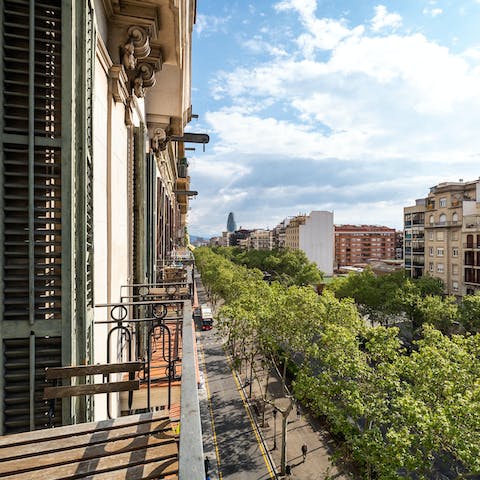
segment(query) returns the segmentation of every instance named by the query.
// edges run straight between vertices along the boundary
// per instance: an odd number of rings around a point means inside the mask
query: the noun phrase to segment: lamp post
[[[273,449],[271,450],[276,450],[277,446],[276,441],[276,422],[277,410],[275,406],[273,410],[274,428],[273,445]]]

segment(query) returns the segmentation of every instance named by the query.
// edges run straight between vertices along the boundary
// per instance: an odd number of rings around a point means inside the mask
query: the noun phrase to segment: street
[[[204,377],[204,384],[199,393],[205,455],[210,459],[210,479],[239,480],[260,480],[276,478],[265,455],[265,450],[259,435],[243,400],[240,387],[230,368],[220,339],[215,328],[209,331],[197,331],[197,344],[199,355],[199,365]],[[205,300],[202,288],[197,277],[198,297],[200,303]]]

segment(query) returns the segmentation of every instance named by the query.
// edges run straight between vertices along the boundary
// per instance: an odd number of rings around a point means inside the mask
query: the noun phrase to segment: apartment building
[[[276,226],[273,230],[273,248],[286,248],[286,229],[290,221],[290,218],[286,218]]]
[[[395,229],[383,226],[361,225],[335,225],[335,259],[338,267],[349,265],[353,265],[366,262],[372,259],[382,260],[387,259],[395,259],[396,240],[395,233]]]
[[[248,240],[248,248],[259,250],[272,250],[273,246],[273,231],[269,230],[262,229],[258,229],[250,232]]]
[[[293,249],[299,249],[304,251],[309,261],[316,263],[319,269],[327,276],[333,275],[333,264],[334,260],[333,241],[333,212],[321,211],[313,211],[308,215],[301,215],[291,218],[285,230],[285,247]]]
[[[445,293],[460,296],[474,293],[480,290],[480,207],[476,199],[480,199],[480,180],[466,182],[443,182],[431,188],[427,197],[416,202],[416,207],[405,207],[405,235],[410,237],[405,243],[405,266],[414,279],[426,273],[439,278],[445,283]],[[424,223],[423,227],[424,237],[415,243],[414,233],[422,233],[422,218]],[[424,258],[424,267],[415,263],[415,254],[418,260]]]
[[[425,199],[418,199],[414,206],[404,207],[404,251],[403,255],[405,268],[408,275],[412,278],[419,278],[424,274],[425,268],[425,215],[426,203]]]

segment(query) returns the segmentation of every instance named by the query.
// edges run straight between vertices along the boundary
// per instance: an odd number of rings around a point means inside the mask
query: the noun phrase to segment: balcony
[[[15,475],[19,467],[18,458],[30,458],[22,467],[21,476],[25,478],[49,478],[72,477],[80,472],[88,478],[165,478],[198,478],[198,472],[203,472],[203,454],[197,379],[198,372],[191,302],[193,290],[191,267],[164,270],[164,279],[155,284],[126,285],[121,289],[119,303],[95,305],[109,313],[95,324],[111,325],[106,341],[107,365],[113,368],[138,363],[141,370],[135,374],[135,380],[127,373],[129,381],[117,382],[108,380],[100,384],[90,384],[93,374],[90,370],[105,366],[91,365],[60,367],[62,378],[70,383],[68,372],[82,369],[84,381],[80,384],[51,387],[57,398],[84,395],[90,396],[100,391],[107,394],[108,420],[64,426],[17,434],[0,439],[4,476]],[[126,414],[117,418],[117,408],[111,416],[109,395],[120,391],[120,410]],[[110,346],[120,340],[123,344],[122,351],[127,358],[127,364],[119,364],[116,353],[111,355]],[[111,387],[120,384],[136,384],[133,388],[115,390]],[[32,444],[37,446],[32,457]]]
[[[426,224],[425,223],[425,228],[433,228],[458,227],[462,226],[462,222],[458,221],[446,221],[442,222],[437,222]]]
[[[473,268],[465,268],[464,273],[464,283],[467,284],[476,285],[480,285],[480,271],[480,267],[476,267],[479,268],[478,270],[474,270]]]
[[[464,243],[463,246],[464,249],[467,250],[479,250],[480,248],[480,244],[470,243]]]

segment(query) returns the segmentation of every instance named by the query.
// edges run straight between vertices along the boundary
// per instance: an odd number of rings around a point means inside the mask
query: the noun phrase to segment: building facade
[[[299,215],[290,219],[288,224],[285,229],[285,247],[292,249],[300,249],[300,226],[304,224],[306,220],[306,215]]]
[[[0,433],[4,434],[44,427],[47,405],[42,399],[44,367],[106,362],[108,325],[97,323],[108,318],[108,311],[95,305],[118,301],[122,286],[156,281],[157,269],[183,244],[190,191],[184,145],[184,128],[191,119],[191,35],[195,17],[195,0],[145,2],[104,0],[31,2],[27,0],[6,0],[1,3],[0,24],[3,49],[0,59],[0,85],[3,97],[0,107],[0,236],[4,247],[0,257],[0,294],[3,306],[0,312]],[[68,424],[105,417],[106,401],[89,397],[66,400],[56,418]],[[112,355],[122,356],[122,352],[115,348]]]
[[[327,276],[331,276],[333,273],[334,254],[333,249],[333,212],[319,211],[313,211],[308,215],[300,215],[283,221],[281,226],[285,225],[285,247],[296,250],[297,249],[303,250],[309,261],[316,263],[318,268]]]
[[[396,246],[395,229],[383,226],[359,225],[335,225],[335,260],[338,267],[349,265],[361,264],[373,259],[380,260],[388,260],[395,259],[395,250]]]
[[[251,231],[249,236],[248,243],[248,248],[258,250],[272,250],[273,246],[273,232],[270,230],[258,229]]]
[[[405,235],[411,232],[412,245],[405,243],[405,266],[414,278],[426,274],[439,278],[445,283],[445,294],[460,296],[474,293],[480,290],[480,209],[477,201],[480,197],[480,180],[466,182],[445,182],[432,187],[427,197],[423,200],[417,201],[417,206],[405,208]],[[422,252],[421,243],[413,244],[414,211],[418,222],[424,220],[424,247]],[[417,254],[424,257],[424,269],[415,269],[413,262],[414,244],[418,248]],[[418,224],[418,232],[422,228]],[[406,248],[411,247],[411,252]],[[407,258],[412,260],[407,263]]]
[[[425,199],[418,199],[414,206],[404,207],[404,251],[403,255],[406,274],[412,278],[419,278],[424,274],[425,268],[425,216],[426,204]]]
[[[286,229],[290,221],[290,218],[286,218],[273,229],[273,248],[286,248]]]

